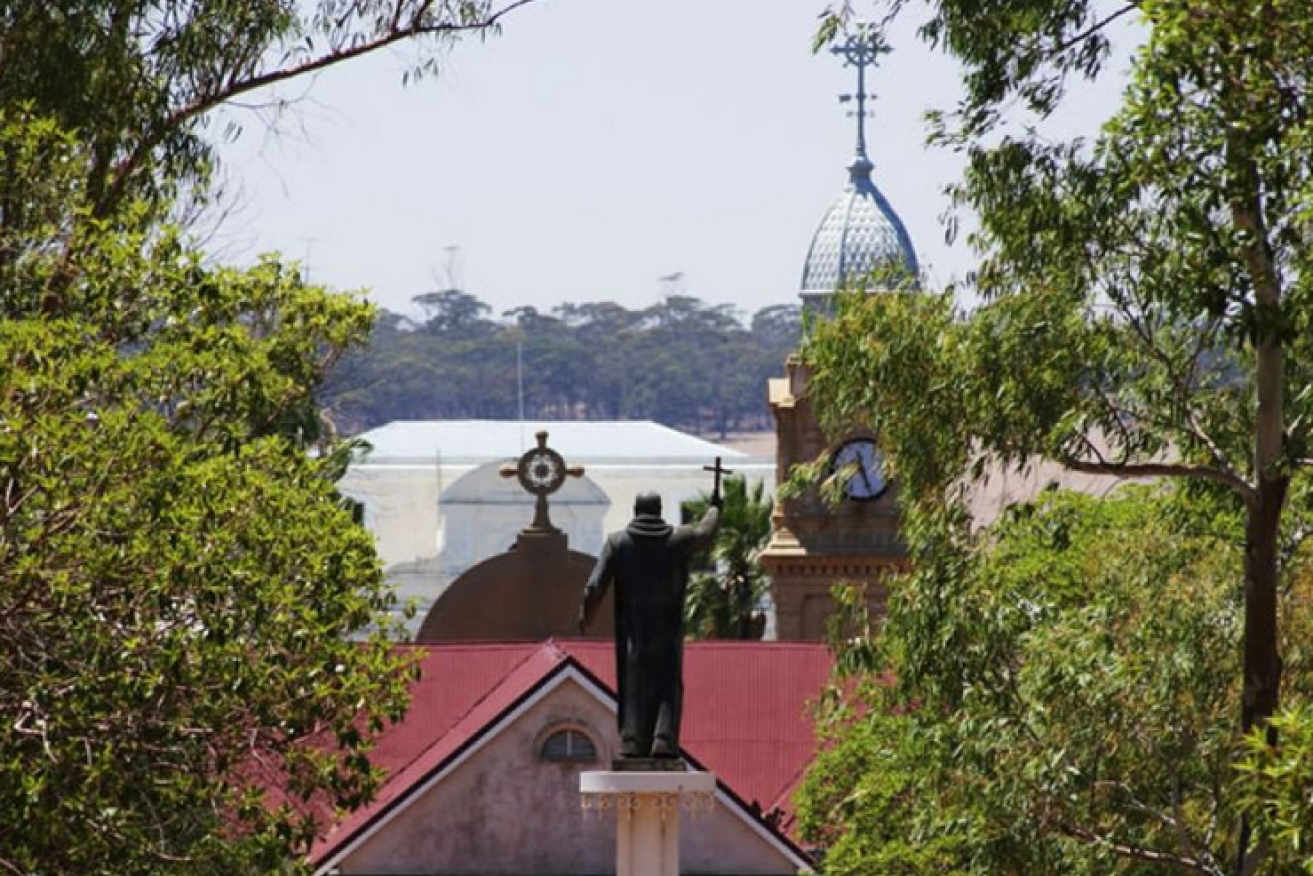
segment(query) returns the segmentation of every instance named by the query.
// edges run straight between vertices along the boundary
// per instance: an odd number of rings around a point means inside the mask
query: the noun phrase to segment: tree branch
[[[1136,796],[1132,788],[1125,781],[1114,781],[1096,782],[1095,787],[1102,786],[1120,793],[1131,810],[1141,813],[1174,832],[1177,836],[1180,847],[1212,869],[1219,869],[1214,858],[1208,851],[1207,842],[1202,846],[1191,837],[1181,814],[1181,786],[1179,769],[1173,769],[1173,783],[1172,802],[1175,815],[1170,815],[1143,802]]]
[[[1257,500],[1257,493],[1250,484],[1232,473],[1217,468],[1177,463],[1134,463],[1082,460],[1068,456],[1061,456],[1056,460],[1063,466],[1073,471],[1090,474],[1102,474],[1128,478],[1151,477],[1169,477],[1198,478],[1211,481],[1227,487],[1238,493],[1248,504]]]
[[[1058,821],[1055,826],[1060,833],[1075,839],[1101,846],[1121,856],[1156,864],[1164,864],[1211,876],[1222,876],[1221,871],[1204,859],[1161,851],[1117,842],[1108,837],[1083,827]]]
[[[1140,0],[1131,0],[1127,5],[1096,22],[1084,30],[1063,41],[1055,46],[1053,54],[1060,54],[1091,37],[1116,20],[1130,12],[1138,9],[1141,4]]]
[[[507,5],[477,22],[461,23],[424,24],[421,19],[432,4],[426,2],[406,26],[391,28],[370,40],[336,49],[301,63],[226,83],[218,89],[174,110],[123,159],[114,168],[112,183],[103,202],[106,207],[117,202],[134,172],[170,132],[239,95],[294,78],[333,67],[343,62],[367,55],[405,40],[425,36],[450,35],[488,30],[497,26],[504,16],[537,0],[514,0]]]
[[[1148,314],[1149,308],[1141,302],[1134,308],[1119,308],[1149,357],[1160,363],[1175,394],[1177,403],[1182,413],[1186,429],[1209,453],[1215,466],[1239,478],[1226,455],[1218,444],[1207,432],[1199,421],[1190,402],[1191,393],[1176,364],[1159,343],[1157,335],[1150,324]],[[1191,368],[1203,350],[1202,339],[1208,333],[1200,332],[1201,341],[1190,360]]]

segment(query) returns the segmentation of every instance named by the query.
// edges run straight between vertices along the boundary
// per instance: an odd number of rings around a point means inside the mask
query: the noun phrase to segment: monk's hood
[[[674,528],[660,517],[653,515],[638,515],[626,526],[626,532],[632,536],[641,537],[664,537],[669,535]]]

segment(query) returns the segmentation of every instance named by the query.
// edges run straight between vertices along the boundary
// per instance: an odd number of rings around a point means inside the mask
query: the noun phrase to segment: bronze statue
[[[615,611],[616,668],[619,702],[618,722],[621,738],[620,760],[678,759],[682,696],[682,647],[684,635],[684,599],[692,557],[710,543],[719,523],[721,468],[717,459],[715,485],[708,510],[696,525],[673,526],[661,518],[661,498],[648,491],[636,497],[634,518],[625,530],[608,536],[585,590],[580,622],[587,622],[613,580],[616,586]]]

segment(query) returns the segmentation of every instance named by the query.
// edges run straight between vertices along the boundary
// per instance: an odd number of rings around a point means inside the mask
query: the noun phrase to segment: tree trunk
[[[748,578],[744,576],[736,585],[737,591],[735,598],[736,624],[735,639],[742,641],[749,640],[752,626],[752,614],[751,589]]]
[[[1282,668],[1278,647],[1278,599],[1279,577],[1278,543],[1280,518],[1289,479],[1284,477],[1269,480],[1259,476],[1257,500],[1247,515],[1246,530],[1243,650],[1242,730],[1247,734],[1256,727],[1266,726],[1267,744],[1277,746],[1277,731],[1267,723],[1279,706],[1280,684]],[[1264,857],[1262,845],[1250,851],[1251,827],[1247,813],[1242,813],[1239,824],[1235,876],[1250,876]]]
[[[1257,486],[1245,518],[1245,661],[1245,685],[1241,694],[1241,727],[1245,733],[1264,725],[1280,705],[1281,660],[1278,648],[1278,589],[1280,581],[1279,540],[1282,509],[1291,478],[1280,470],[1285,431],[1283,396],[1283,351],[1269,327],[1267,336],[1258,336],[1255,382],[1258,392],[1258,409],[1255,417],[1254,464]],[[1264,857],[1262,845],[1250,852],[1250,815],[1242,812],[1236,851],[1236,876],[1250,876]],[[1258,303],[1268,314],[1279,313],[1280,297],[1272,284],[1258,284]],[[1267,744],[1276,746],[1276,730],[1267,725]]]
[[[1255,368],[1256,408],[1254,442],[1255,493],[1248,506],[1246,520],[1245,589],[1243,655],[1242,728],[1245,733],[1266,725],[1279,706],[1281,665],[1278,648],[1278,594],[1280,567],[1278,549],[1281,516],[1290,478],[1283,470],[1285,429],[1284,404],[1284,354],[1278,332],[1281,321],[1281,289],[1263,229],[1261,210],[1256,196],[1234,210],[1237,226],[1252,236],[1245,256],[1255,291]],[[1242,813],[1237,846],[1236,875],[1250,875],[1264,857],[1262,846],[1249,853],[1250,825],[1247,813]],[[1267,726],[1267,744],[1275,746],[1278,742],[1275,730]],[[1241,165],[1248,177],[1257,178],[1251,161]]]
[[[1245,732],[1262,725],[1278,709],[1281,669],[1277,638],[1278,628],[1277,605],[1279,572],[1278,555],[1279,522],[1288,482],[1287,477],[1272,480],[1260,479],[1257,504],[1249,513],[1246,524],[1244,638],[1242,714],[1242,726]]]

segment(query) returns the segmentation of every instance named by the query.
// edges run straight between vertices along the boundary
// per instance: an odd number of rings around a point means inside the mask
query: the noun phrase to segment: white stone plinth
[[[580,774],[580,788],[584,810],[605,813],[614,810],[617,821],[617,876],[679,876],[679,831],[681,810],[686,809],[693,813],[710,809],[714,804],[716,781],[714,775],[706,772],[613,772],[585,772]]]

